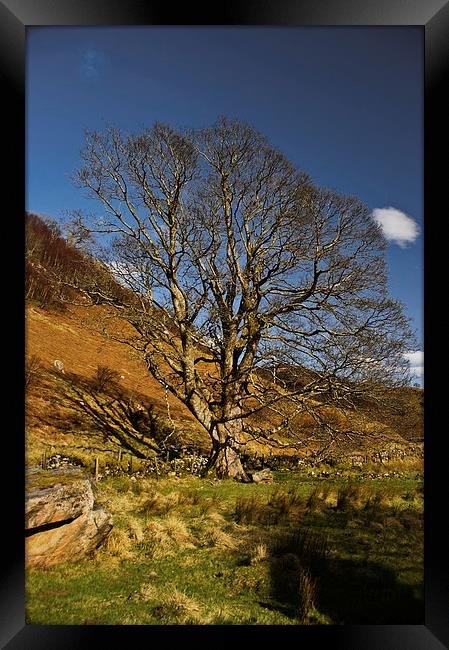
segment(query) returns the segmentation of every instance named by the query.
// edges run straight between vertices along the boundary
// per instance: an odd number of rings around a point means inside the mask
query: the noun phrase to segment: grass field
[[[114,515],[114,527],[106,545],[91,558],[42,570],[27,570],[26,622],[31,624],[188,625],[407,624],[423,624],[423,481],[417,477],[376,480],[312,479],[299,472],[278,472],[273,484],[245,484],[192,477],[134,480],[126,475],[98,482],[97,502],[102,504]]]

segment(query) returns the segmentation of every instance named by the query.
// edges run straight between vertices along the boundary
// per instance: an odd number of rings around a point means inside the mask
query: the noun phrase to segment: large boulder
[[[111,515],[102,508],[94,505],[95,499],[91,481],[78,470],[65,470],[63,471],[33,471],[28,474],[25,513],[26,547],[26,562],[28,566],[46,567],[62,562],[79,559],[91,553],[104,542],[113,526]]]
[[[71,476],[66,473],[45,472],[45,477],[58,482],[46,487],[35,484],[26,495],[25,520],[25,526],[26,530],[34,529],[43,526],[64,521],[73,520],[92,509],[94,505],[94,496],[89,479],[75,476]]]

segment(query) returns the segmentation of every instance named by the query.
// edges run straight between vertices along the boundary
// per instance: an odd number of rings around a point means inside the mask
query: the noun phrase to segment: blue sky
[[[419,344],[410,359],[417,368],[417,381],[422,371],[423,329],[423,29],[418,27],[147,27],[39,27],[27,29],[26,210],[60,219],[66,210],[94,207],[69,180],[78,165],[84,129],[101,129],[108,123],[133,131],[160,121],[179,127],[209,126],[221,115],[245,120],[268,137],[272,144],[313,177],[316,183],[357,197],[369,206],[388,239],[389,288],[392,296],[402,301],[416,331]]]

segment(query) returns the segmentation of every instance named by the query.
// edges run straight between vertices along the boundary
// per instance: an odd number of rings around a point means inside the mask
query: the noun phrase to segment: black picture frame
[[[3,258],[8,262],[3,274],[7,347],[15,350],[12,361],[7,367],[8,378],[4,392],[4,408],[14,416],[3,434],[10,475],[4,482],[2,506],[4,519],[2,580],[0,586],[0,643],[9,650],[44,648],[88,648],[113,642],[118,644],[134,642],[136,634],[147,645],[170,642],[175,632],[185,645],[199,641],[228,645],[231,640],[257,642],[273,632],[273,640],[283,640],[285,634],[306,648],[320,645],[347,650],[413,650],[418,649],[435,650],[449,646],[449,600],[447,523],[439,495],[444,497],[447,459],[444,453],[444,433],[436,414],[444,409],[443,386],[438,372],[431,372],[439,364],[445,371],[441,346],[441,311],[445,298],[439,287],[439,278],[444,278],[444,239],[440,233],[444,204],[448,108],[443,95],[449,62],[449,3],[442,0],[293,0],[251,0],[171,8],[168,3],[137,0],[0,0],[0,70],[3,93],[3,158],[6,163],[3,195],[11,200],[3,215],[4,237],[15,254]],[[424,314],[426,365],[425,376],[426,399],[425,410],[425,621],[424,625],[278,627],[271,629],[241,626],[164,627],[130,626],[41,626],[25,624],[23,513],[24,479],[24,419],[15,416],[24,413],[24,384],[23,379],[25,331],[23,289],[23,217],[25,206],[25,107],[24,100],[26,29],[36,25],[205,25],[422,26],[425,40],[425,206],[425,277]],[[431,316],[438,304],[440,308],[437,328]]]

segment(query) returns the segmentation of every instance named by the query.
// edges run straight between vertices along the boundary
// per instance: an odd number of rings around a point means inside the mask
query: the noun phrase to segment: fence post
[[[99,458],[98,455],[95,459],[95,479],[96,483],[98,481],[99,469]]]
[[[45,470],[47,469],[47,453],[45,449],[43,453],[42,452],[41,465],[42,469]]]

